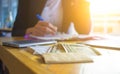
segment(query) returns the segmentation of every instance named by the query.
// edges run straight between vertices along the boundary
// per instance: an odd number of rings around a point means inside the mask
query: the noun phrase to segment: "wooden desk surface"
[[[1,29],[0,27],[0,33],[1,31],[4,32],[11,32],[12,30],[12,28],[3,28]]]
[[[8,47],[0,45],[0,57],[4,63],[8,68],[10,72],[10,74],[113,74],[119,73],[120,74],[119,68],[120,70],[120,65],[117,64],[117,62],[120,62],[120,58],[119,60],[120,55],[120,51],[116,50],[111,50],[109,52],[107,48],[107,50],[103,49],[100,49],[101,52],[104,51],[102,56],[99,56],[93,57],[94,61],[93,63],[85,63],[69,64],[44,64],[40,62],[42,62],[38,56],[39,55],[33,55],[29,49],[30,48],[16,48]],[[13,38],[0,38],[0,42],[3,41],[23,39],[24,38],[19,37],[15,37]],[[113,69],[114,68],[117,68],[116,70],[114,69],[114,72]],[[116,55],[113,54],[116,54],[117,52],[117,55]],[[112,55],[113,55],[115,56],[111,56]],[[112,58],[110,57],[114,57]],[[113,53],[114,52],[116,53]],[[111,72],[112,70],[112,73]]]

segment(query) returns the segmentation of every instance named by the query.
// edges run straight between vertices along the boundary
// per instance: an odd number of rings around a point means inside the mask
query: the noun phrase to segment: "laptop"
[[[52,40],[17,40],[15,41],[10,41],[2,42],[2,45],[5,46],[18,47],[27,47],[37,45],[49,44],[53,44],[57,42],[58,41]]]

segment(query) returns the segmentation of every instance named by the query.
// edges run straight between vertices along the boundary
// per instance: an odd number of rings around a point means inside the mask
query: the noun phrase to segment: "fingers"
[[[45,33],[46,34],[55,34],[57,31],[57,27],[56,27],[49,23],[41,21],[39,21],[35,26],[36,29]]]
[[[37,36],[44,36],[44,33],[38,30],[33,27],[30,28],[29,27],[26,31],[26,34],[31,34]]]
[[[28,29],[27,29],[26,33],[29,34],[27,33],[37,36],[44,36],[48,34],[52,34],[52,35],[56,34],[57,30],[57,27],[56,27],[49,23],[43,21],[39,21],[35,26]]]

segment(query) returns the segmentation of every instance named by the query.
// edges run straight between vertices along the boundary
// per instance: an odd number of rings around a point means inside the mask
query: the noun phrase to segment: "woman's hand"
[[[38,21],[38,23],[33,27],[31,27],[26,30],[26,34],[31,34],[37,36],[44,36],[48,34],[54,35],[57,31],[57,27],[56,27],[50,23],[43,21]]]

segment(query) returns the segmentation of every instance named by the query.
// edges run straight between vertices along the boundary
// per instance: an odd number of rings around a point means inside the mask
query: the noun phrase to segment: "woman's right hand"
[[[33,27],[31,27],[26,30],[26,34],[29,34],[37,36],[44,36],[48,34],[54,35],[55,33],[56,35],[57,29],[58,28],[50,23],[43,21],[38,21],[36,25]]]

